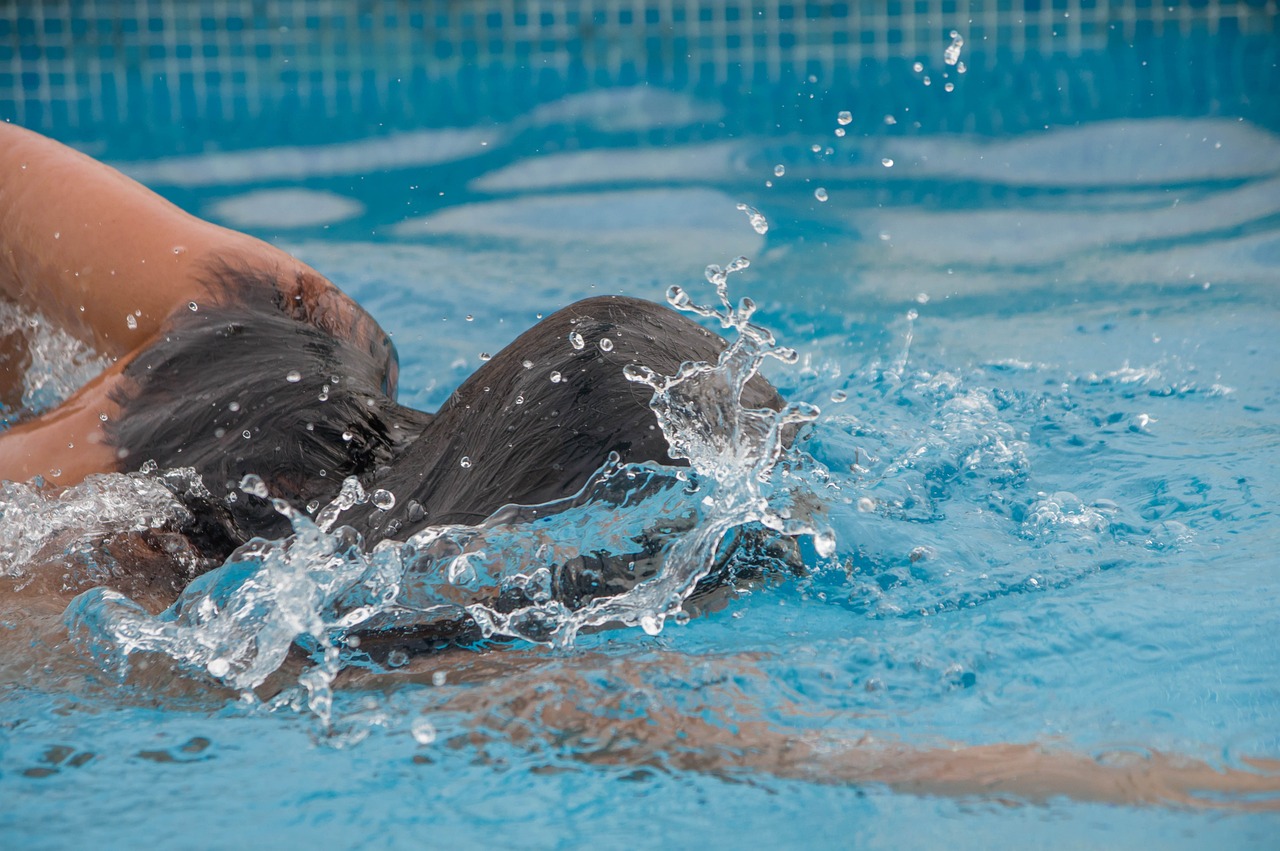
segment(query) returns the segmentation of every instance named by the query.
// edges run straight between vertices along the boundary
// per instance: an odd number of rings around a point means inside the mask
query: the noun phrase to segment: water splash
[[[14,337],[27,362],[23,370],[23,389],[19,410],[11,411],[0,405],[0,428],[4,423],[53,408],[107,367],[112,361],[64,331],[38,313],[29,313],[8,302],[0,301],[0,340]],[[5,364],[6,369],[18,369],[18,364]]]
[[[744,408],[742,391],[769,357],[794,364],[798,356],[752,319],[756,307],[749,297],[731,305],[727,278],[750,265],[742,256],[724,266],[707,267],[719,305],[701,305],[678,286],[668,293],[673,307],[717,322],[735,337],[715,363],[685,362],[673,376],[659,375],[641,364],[628,365],[625,377],[652,390],[650,405],[675,457],[687,461],[688,467],[622,463],[611,457],[577,495],[538,507],[507,506],[477,525],[428,526],[404,542],[385,540],[368,552],[356,531],[338,524],[344,511],[371,500],[379,509],[395,499],[383,490],[368,496],[355,478],[346,480],[338,497],[311,517],[281,500],[272,500],[276,511],[289,520],[293,534],[281,540],[252,539],[217,569],[192,582],[171,607],[156,617],[119,591],[97,588],[76,597],[64,615],[72,635],[104,668],[126,674],[136,653],[166,658],[177,668],[248,693],[279,668],[295,644],[308,652],[313,666],[300,678],[311,711],[328,727],[332,711],[331,681],[346,664],[373,664],[364,639],[388,634],[455,637],[462,631],[486,638],[511,638],[561,646],[571,645],[582,631],[606,625],[638,626],[651,634],[686,616],[684,605],[710,575],[730,579],[741,540],[813,535],[815,549],[824,559],[835,553],[834,535],[818,515],[822,502],[815,493],[823,471],[789,442],[797,429],[820,413],[812,404],[790,404],[781,410]],[[270,498],[262,479],[250,475],[240,483],[244,493]]]

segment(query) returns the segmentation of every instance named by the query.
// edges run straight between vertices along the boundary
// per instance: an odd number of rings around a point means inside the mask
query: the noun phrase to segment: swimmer
[[[483,365],[433,415],[396,404],[397,356],[389,337],[365,311],[316,270],[272,245],[193,217],[107,165],[17,126],[0,123],[0,296],[60,325],[115,361],[111,366],[54,410],[0,432],[0,479],[24,481],[37,477],[62,488],[93,474],[136,471],[144,463],[196,469],[214,498],[201,501],[187,535],[213,564],[255,535],[276,538],[289,534],[288,522],[263,499],[234,494],[246,473],[261,476],[270,494],[298,506],[332,501],[345,477],[357,476],[367,490],[386,489],[397,497],[391,511],[357,510],[343,517],[372,545],[387,535],[403,539],[427,525],[479,522],[504,504],[535,505],[576,493],[613,452],[626,462],[674,462],[648,403],[650,391],[625,379],[622,368],[633,362],[670,375],[686,360],[714,360],[726,343],[667,307],[631,298],[600,297],[578,302],[544,319]],[[759,376],[746,387],[745,406],[780,409],[783,400]],[[570,345],[570,333],[580,335],[585,345]]]

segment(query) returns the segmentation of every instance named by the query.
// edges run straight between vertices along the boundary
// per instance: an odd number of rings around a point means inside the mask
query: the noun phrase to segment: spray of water
[[[723,267],[707,267],[719,305],[699,305],[679,286],[667,293],[673,307],[716,321],[734,337],[716,363],[687,362],[672,376],[659,375],[641,365],[628,366],[625,377],[652,390],[651,406],[671,448],[689,467],[621,463],[611,457],[577,495],[539,507],[506,506],[478,525],[430,526],[402,542],[386,540],[367,552],[358,534],[339,523],[343,512],[370,499],[357,480],[348,478],[337,498],[312,518],[279,499],[274,508],[292,523],[293,534],[281,540],[254,539],[218,568],[193,581],[171,607],[157,616],[119,592],[98,587],[75,598],[65,616],[73,637],[106,668],[123,674],[138,653],[170,659],[179,668],[249,693],[279,667],[295,644],[310,653],[314,665],[301,677],[311,708],[327,725],[331,710],[330,682],[343,666],[360,660],[359,638],[387,631],[447,634],[463,622],[484,637],[512,638],[562,646],[572,644],[583,630],[607,625],[637,626],[654,635],[672,618],[682,618],[684,604],[714,570],[724,568],[726,544],[746,526],[784,536],[812,535],[819,556],[834,553],[834,537],[816,512],[815,486],[822,470],[789,442],[797,427],[818,417],[817,407],[795,403],[780,410],[743,408],[742,390],[768,357],[795,363],[796,352],[778,345],[770,331],[751,320],[756,307],[749,298],[730,304],[727,278],[748,265],[742,257]],[[240,484],[245,493],[270,498],[262,479],[249,475]]]

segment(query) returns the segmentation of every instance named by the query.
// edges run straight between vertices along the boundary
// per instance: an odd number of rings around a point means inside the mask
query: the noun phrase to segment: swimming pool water
[[[15,847],[262,844],[411,847],[489,842],[525,847],[790,846],[1268,847],[1276,817],[1055,801],[1030,806],[986,797],[952,799],[783,779],[761,772],[689,771],[583,760],[601,745],[556,724],[555,700],[584,696],[598,717],[689,716],[726,731],[762,719],[780,730],[931,746],[1031,741],[1082,754],[1156,751],[1238,768],[1251,757],[1280,758],[1278,477],[1271,461],[1280,427],[1280,112],[1255,103],[1250,121],[1214,108],[1176,117],[1113,115],[1005,134],[914,129],[901,111],[748,132],[724,116],[743,105],[659,87],[568,94],[503,121],[458,128],[386,130],[375,137],[284,149],[256,142],[237,151],[105,155],[188,210],[283,245],[339,283],[391,331],[402,356],[401,401],[429,408],[539,316],[584,296],[619,292],[660,301],[673,283],[708,301],[703,266],[746,254],[752,266],[731,278],[730,295],[754,298],[759,320],[800,353],[799,363],[766,367],[785,396],[822,407],[800,445],[831,477],[821,496],[838,545],[830,560],[803,544],[810,575],[756,586],[720,610],[649,636],[636,629],[583,636],[571,651],[517,647],[522,669],[496,680],[462,661],[434,681],[341,690],[333,698],[344,735],[328,740],[302,703],[254,707],[199,680],[175,684],[164,666],[121,686],[59,634],[57,612],[6,610],[6,628],[39,644],[0,663],[0,836]],[[880,101],[921,97],[923,75],[903,66]],[[960,81],[976,110],[1005,109],[976,95],[980,75]],[[770,228],[759,235],[736,204],[759,208]],[[795,92],[798,105],[814,92],[838,101],[821,79]]]

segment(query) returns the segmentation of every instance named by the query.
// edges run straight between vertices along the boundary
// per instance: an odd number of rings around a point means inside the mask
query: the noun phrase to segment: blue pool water
[[[660,301],[675,283],[702,303],[715,300],[703,268],[746,255],[751,265],[728,278],[731,299],[749,295],[796,364],[768,360],[763,369],[789,400],[815,403],[822,413],[801,435],[801,478],[836,540],[834,554],[801,537],[808,575],[755,585],[722,608],[651,635],[637,628],[583,635],[568,649],[517,643],[496,675],[477,652],[411,662],[411,675],[335,690],[328,729],[300,691],[260,703],[159,655],[122,683],[65,633],[60,605],[7,606],[0,690],[0,844],[13,847],[291,845],[419,847],[490,842],[523,847],[793,846],[846,847],[1271,847],[1276,815],[994,796],[915,795],[875,785],[780,777],[768,769],[682,761],[679,750],[715,752],[760,721],[784,735],[929,748],[1016,742],[1106,759],[1155,753],[1249,771],[1251,758],[1280,759],[1279,478],[1273,462],[1280,416],[1280,103],[1228,97],[1161,113],[1140,106],[1150,79],[1111,80],[1115,93],[1073,120],[1034,125],[1016,92],[983,99],[984,74],[947,77],[939,39],[929,87],[909,64],[890,65],[875,93],[822,78],[770,93],[771,109],[806,120],[753,126],[750,97],[640,83],[564,94],[490,120],[397,125],[305,144],[250,129],[206,149],[114,139],[95,152],[192,212],[282,245],[339,283],[392,333],[401,355],[401,401],[428,409],[538,317],[585,296],[618,292]],[[600,732],[635,718],[688,719],[688,732],[651,753],[612,758]],[[14,584],[29,579],[15,553],[57,509],[46,501],[19,517],[11,490],[1,520]],[[80,504],[143,513],[119,479]],[[81,375],[62,358],[42,367],[64,385]],[[68,549],[66,572],[106,570]],[[1226,81],[1234,54],[1207,51]],[[761,235],[738,203],[760,210],[769,228]],[[1024,116],[1005,129],[991,115]]]

